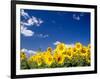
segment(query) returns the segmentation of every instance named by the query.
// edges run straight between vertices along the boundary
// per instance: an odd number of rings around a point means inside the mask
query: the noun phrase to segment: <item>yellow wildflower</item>
[[[81,50],[81,55],[85,57],[87,56],[87,50],[86,46],[83,46]]]
[[[71,47],[70,46],[67,50],[67,56],[70,60],[72,58],[73,54],[73,48]]]
[[[52,52],[52,48],[50,47],[48,47],[47,50],[48,52]]]
[[[63,64],[65,59],[64,55],[60,53],[54,53],[54,57],[56,62],[59,64]]]
[[[26,54],[23,52],[21,52],[20,56],[21,60],[27,59],[26,58]]]
[[[78,42],[78,43],[75,44],[76,51],[77,49],[78,51],[82,49],[82,44]]]
[[[48,64],[46,65],[51,66],[53,62],[53,58],[52,55],[46,55],[44,58],[45,64]]]
[[[37,63],[37,64],[39,67],[42,63],[42,57],[40,53],[35,54],[37,55],[32,56],[32,60],[31,58],[32,61]]]
[[[61,53],[65,52],[66,48],[66,45],[64,43],[60,43],[59,45],[58,43],[56,50],[60,53]]]

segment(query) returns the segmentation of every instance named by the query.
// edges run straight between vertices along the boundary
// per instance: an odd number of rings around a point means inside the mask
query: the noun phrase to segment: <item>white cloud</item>
[[[49,37],[49,35],[44,35],[44,39],[45,38]]]
[[[35,36],[39,38],[46,38],[50,36],[46,34],[36,34],[35,33],[35,32],[31,30],[27,29],[28,28],[22,25],[21,26],[21,34],[27,37],[33,36],[35,34]]]
[[[36,54],[37,52],[32,50],[28,50],[28,53],[31,54]]]
[[[39,19],[39,22],[40,24],[43,23],[43,20]]]
[[[80,19],[80,15],[73,14],[73,19],[79,21]]]
[[[74,44],[66,44],[66,47],[74,47]]]
[[[32,16],[32,21],[37,24],[38,24],[38,19],[34,16]]]
[[[30,17],[26,22],[23,22],[22,20],[21,25],[28,26],[33,26],[33,25],[38,27],[43,23],[43,19],[42,21],[39,17],[39,19],[34,16]]]
[[[21,16],[22,16],[26,19],[30,17],[28,14],[29,13],[26,13],[22,8],[21,12]]]
[[[45,38],[49,37],[49,35],[39,34],[37,34],[37,37],[41,38]]]
[[[26,29],[28,28],[21,25],[21,34],[27,37],[33,36],[34,34],[34,32],[30,30]]]
[[[62,42],[57,41],[52,44],[57,45]]]
[[[21,48],[21,52],[27,52],[27,49],[23,48],[22,50]]]
[[[67,48],[68,47],[74,47],[74,44],[65,44]],[[53,43],[53,45],[57,45],[61,43],[60,41],[57,41]]]
[[[21,24],[21,34],[27,37],[33,36],[34,35],[34,31],[30,30],[29,30],[27,26],[34,26],[39,27],[43,22],[44,21],[40,18],[34,17],[36,16],[31,16],[26,12],[22,9],[21,12],[21,16],[25,17],[24,18],[24,20],[20,22]],[[41,38],[45,38],[49,36],[47,35],[40,35]]]
[[[21,52],[24,52],[30,54],[36,54],[36,51],[32,50],[29,50],[25,48],[21,49]]]

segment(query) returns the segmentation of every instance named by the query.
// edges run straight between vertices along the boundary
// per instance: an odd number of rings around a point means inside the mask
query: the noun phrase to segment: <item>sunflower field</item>
[[[48,49],[44,51],[40,51],[35,54],[30,56],[31,57],[27,57],[26,53],[25,52],[21,52],[20,57],[21,65],[21,69],[31,69],[50,68],[65,67],[73,67],[86,66],[90,66],[91,61],[90,57],[91,59],[91,52],[90,50],[91,48],[89,43],[88,46],[85,46],[78,42],[72,47],[67,47],[66,44],[62,43],[57,44],[54,50],[53,51],[51,47],[46,48]]]

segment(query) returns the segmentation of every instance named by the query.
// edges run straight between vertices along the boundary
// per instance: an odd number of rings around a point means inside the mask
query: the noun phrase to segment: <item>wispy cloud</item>
[[[47,35],[43,34],[37,34],[37,37],[42,38],[46,38],[50,36],[46,34]]]
[[[43,20],[37,18],[33,16],[30,18],[25,22],[21,22],[22,25],[27,26],[35,26],[39,27],[43,22]]]
[[[81,14],[73,14],[73,19],[79,21],[81,18],[82,17],[84,16],[84,13],[79,13]]]
[[[21,16],[23,16],[26,20],[27,18],[27,20],[23,22],[22,20],[21,23],[21,24],[25,26],[34,26],[32,25],[39,27],[43,22],[44,21],[40,18],[38,18],[34,16],[29,16],[29,14],[23,10],[21,10]]]
[[[25,20],[20,22],[21,24],[21,34],[27,37],[33,36],[35,32],[33,30],[29,30],[28,27],[29,26],[34,26],[39,27],[43,22],[44,21],[40,18],[34,17],[36,16],[31,16],[26,12],[22,9],[21,12],[21,16],[24,17]],[[40,35],[40,37],[45,38],[49,36],[46,35]]]
[[[39,18],[39,19],[33,16],[32,17],[32,23],[33,21],[36,26],[40,26],[43,22],[43,20]]]
[[[28,29],[26,29],[28,28],[21,25],[21,34],[27,37],[33,36],[34,34],[34,32]]]
[[[29,13],[26,13],[22,8],[21,12],[21,16],[22,16],[26,19],[31,17],[27,14]]]

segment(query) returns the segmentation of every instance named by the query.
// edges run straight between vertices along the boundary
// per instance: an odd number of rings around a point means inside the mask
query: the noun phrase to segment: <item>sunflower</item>
[[[91,59],[91,55],[90,50],[91,49],[87,48],[87,54],[86,59],[88,63],[89,63]]]
[[[73,52],[76,52],[77,50],[74,46],[73,48]]]
[[[65,51],[66,49],[66,45],[63,43],[61,43],[57,45],[56,50],[60,53],[66,52]]]
[[[30,57],[30,61],[33,62],[37,59],[35,59],[36,55],[35,57],[34,55]]]
[[[54,53],[54,58],[57,63],[61,65],[62,64],[64,63],[65,58],[63,54],[59,53]]]
[[[75,44],[75,46],[76,50],[80,51],[82,48],[82,44],[78,42],[78,43]]]
[[[90,54],[91,52],[89,48],[87,48],[87,56],[90,57]]]
[[[53,56],[51,55],[47,55],[44,57],[44,61],[46,65],[51,66],[53,62]]]
[[[37,63],[37,64],[39,67],[42,63],[42,58],[41,54],[37,54],[33,57],[33,61]]]
[[[52,52],[52,48],[50,47],[48,47],[47,50],[48,52]]]
[[[47,51],[43,53],[43,57],[50,55],[51,55],[51,52],[49,51]]]
[[[30,64],[34,62],[35,62],[35,57],[37,56],[33,55],[29,57],[28,60],[29,65]]]
[[[26,58],[26,54],[23,52],[21,52],[20,56],[21,60],[27,59]]]
[[[62,53],[65,57],[66,59],[67,56],[67,50],[66,50]]]
[[[87,47],[85,46],[83,46],[81,50],[81,55],[85,57],[86,57],[88,52],[87,51]]]
[[[67,50],[67,54],[66,54],[69,59],[71,59],[73,55],[73,48],[71,47],[70,46]]]

